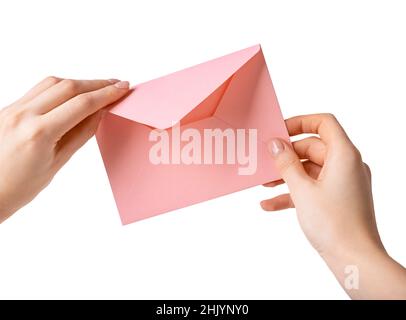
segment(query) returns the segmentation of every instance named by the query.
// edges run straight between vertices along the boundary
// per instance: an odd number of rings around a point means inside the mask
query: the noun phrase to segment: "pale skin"
[[[360,154],[334,116],[327,113],[294,117],[286,120],[286,125],[291,136],[307,133],[319,135],[293,142],[292,146],[280,139],[274,139],[269,142],[269,149],[281,174],[283,180],[268,183],[264,186],[273,187],[286,182],[291,194],[282,194],[272,199],[261,201],[263,210],[274,211],[295,207],[300,225],[307,238],[323,259],[351,298],[358,299],[406,299],[406,269],[388,255],[381,241],[376,224],[371,186],[371,173],[369,167],[363,162]],[[358,275],[358,286],[353,283],[354,269]]]
[[[94,135],[101,116],[101,110],[122,97],[128,93],[129,87],[128,82],[113,80],[74,80],[48,77],[36,85],[20,99],[0,111],[0,223],[6,219],[20,208],[32,200],[42,189],[48,185],[55,174],[84,143]]]
[[[295,117],[285,121],[291,137],[303,133],[312,133],[319,136],[300,140],[290,145],[279,139],[269,141],[269,149],[284,180],[269,183],[265,186],[273,187],[286,182],[291,193],[260,202],[264,210],[273,211],[296,207],[299,223],[311,244],[325,261],[343,287],[353,299],[406,299],[406,270],[386,253],[379,236],[375,220],[371,186],[371,174],[369,169],[362,161],[361,156],[333,115],[320,114]],[[128,93],[130,83],[116,80],[73,80],[48,77],[34,87],[20,99],[0,111],[0,223],[33,199],[44,188],[48,185],[56,173],[80,147],[94,135],[104,109]],[[359,284],[357,288],[347,288],[348,266],[355,267],[359,270]]]

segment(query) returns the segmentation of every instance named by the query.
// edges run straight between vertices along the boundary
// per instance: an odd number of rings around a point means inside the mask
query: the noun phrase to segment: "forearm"
[[[333,252],[326,254],[323,258],[338,280],[340,284],[352,299],[406,299],[406,269],[390,257],[383,248],[371,245],[372,246],[365,246],[361,249],[355,250],[353,248],[348,250],[342,249],[337,249]]]

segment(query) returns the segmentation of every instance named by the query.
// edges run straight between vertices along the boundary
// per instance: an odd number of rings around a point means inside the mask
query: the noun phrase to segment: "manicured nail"
[[[109,82],[113,84],[118,82],[121,80],[117,79],[108,79]]]
[[[118,87],[116,88],[124,89],[128,89],[129,87],[129,82],[127,81],[120,81],[114,84],[114,86]]]
[[[273,156],[277,156],[278,155],[284,151],[284,144],[282,143],[280,139],[272,139],[268,144],[268,148],[271,153]]]

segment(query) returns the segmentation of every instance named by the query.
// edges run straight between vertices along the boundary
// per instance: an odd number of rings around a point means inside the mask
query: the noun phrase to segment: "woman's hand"
[[[95,132],[101,116],[101,109],[109,105],[124,96],[129,90],[129,83],[116,80],[72,80],[48,77],[33,88],[19,100],[0,111],[0,223],[35,197],[43,188],[47,186],[55,174],[69,159]]]
[[[291,136],[307,133],[320,135],[293,142],[292,146],[279,139],[274,139],[269,142],[269,149],[284,180],[265,184],[271,187],[286,182],[290,192],[262,202],[263,210],[272,211],[295,207],[300,225],[312,245],[325,260],[347,292],[354,298],[406,298],[406,270],[388,256],[380,239],[375,220],[371,183],[371,173],[368,166],[363,162],[360,153],[352,143],[334,116],[327,114],[316,114],[296,117],[286,120],[287,128]],[[358,285],[347,283],[348,276],[356,276],[358,271]]]

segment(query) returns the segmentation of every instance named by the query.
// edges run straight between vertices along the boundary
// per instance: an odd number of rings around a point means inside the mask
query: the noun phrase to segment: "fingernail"
[[[129,87],[129,82],[127,81],[120,81],[116,83],[115,82],[114,86],[121,89],[128,89]]]
[[[268,148],[271,153],[273,156],[277,156],[278,155],[284,151],[284,145],[281,141],[280,139],[272,139],[268,144]]]
[[[117,79],[108,79],[109,82],[113,84],[118,82],[121,80]]]

